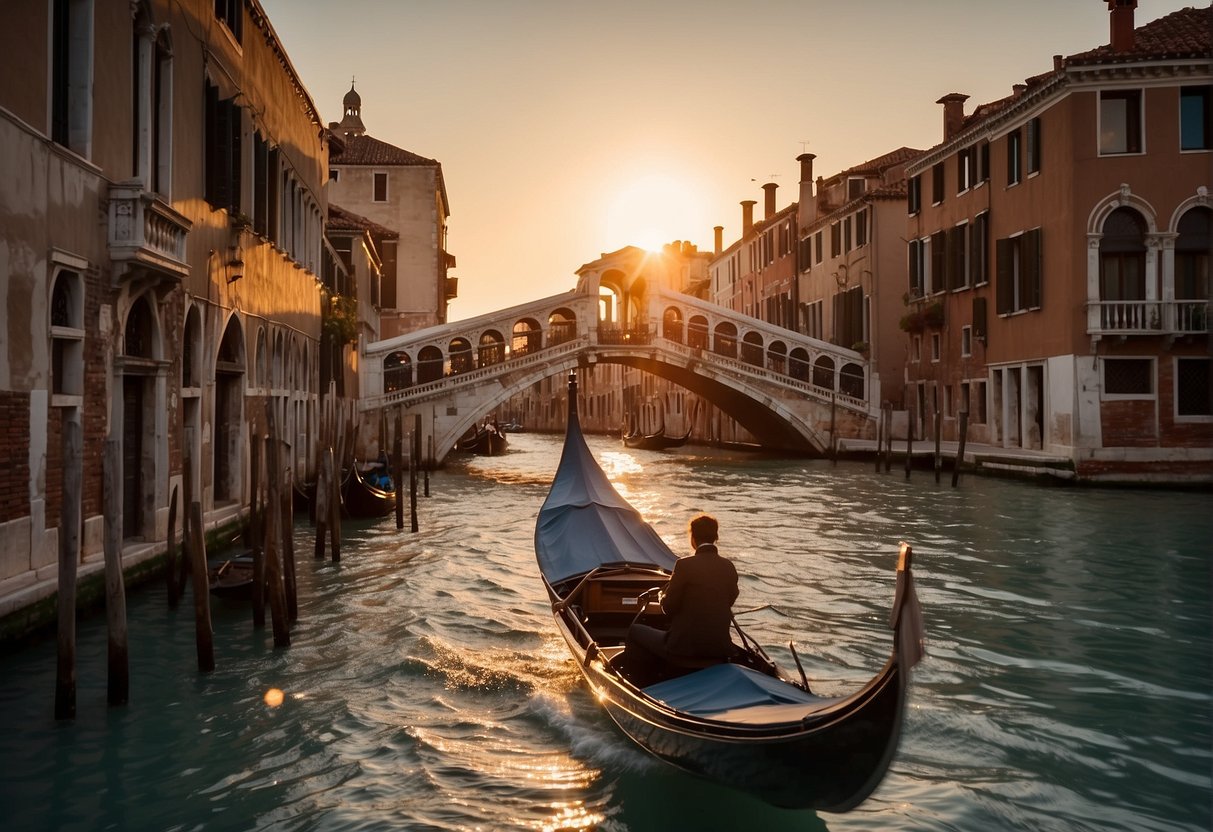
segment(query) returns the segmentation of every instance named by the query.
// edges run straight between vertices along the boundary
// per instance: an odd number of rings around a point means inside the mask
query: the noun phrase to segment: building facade
[[[1184,9],[1135,29],[1135,0],[1112,0],[1110,44],[1056,61],[1052,70],[1016,86],[1011,96],[964,113],[965,95],[944,95],[944,142],[908,166],[908,304],[903,326],[910,340],[906,370],[909,400],[922,433],[939,413],[945,438],[956,437],[960,413],[967,410],[970,440],[1008,447],[1039,449],[1070,456],[1081,478],[1208,479],[1213,455],[1213,411],[1210,404],[1209,288],[1211,137],[1213,9]]]
[[[17,463],[0,467],[0,615],[54,592],[65,500],[83,522],[76,553],[83,574],[99,569],[107,523],[120,523],[123,561],[129,565],[163,551],[172,501],[181,509],[185,494],[200,502],[208,525],[236,518],[249,499],[250,440],[264,432],[266,406],[273,406],[292,469],[305,477],[315,430],[327,139],[321,120],[257,0],[142,0],[112,4],[87,0],[21,0],[8,6],[0,47],[0,289],[8,300],[0,310],[0,407],[4,409],[5,455]],[[120,446],[121,517],[103,516],[105,442]],[[68,436],[82,436],[82,455],[69,454]]]
[[[798,302],[800,332],[865,354],[871,365],[869,398],[875,404],[885,401],[902,408],[905,346],[897,325],[902,311],[906,269],[902,237],[905,225],[906,165],[923,152],[904,147],[816,182],[814,193],[813,154],[802,154],[798,216]]]
[[[447,322],[449,302],[457,297],[457,279],[449,273],[457,264],[447,245],[449,204],[440,163],[367,135],[361,116],[361,96],[352,88],[343,99],[343,121],[329,125],[341,142],[329,159],[329,196],[335,203],[399,234],[398,240],[384,245],[379,329],[383,338],[387,338]]]

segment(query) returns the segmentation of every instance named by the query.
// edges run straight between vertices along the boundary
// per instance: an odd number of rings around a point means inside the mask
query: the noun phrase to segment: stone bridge
[[[701,395],[748,430],[766,447],[821,454],[829,449],[831,422],[841,437],[872,436],[879,391],[872,389],[868,364],[862,354],[786,330],[690,296],[662,289],[647,292],[641,303],[632,302],[630,320],[616,322],[604,319],[602,299],[593,285],[592,291],[571,291],[473,318],[365,345],[361,369],[363,424],[378,423],[378,412],[403,413],[407,431],[417,413],[422,416],[423,454],[430,464],[439,465],[460,437],[488,414],[544,378],[597,363],[612,363],[643,369]]]

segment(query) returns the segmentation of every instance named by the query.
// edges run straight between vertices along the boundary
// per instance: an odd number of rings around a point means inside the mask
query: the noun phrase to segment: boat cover
[[[570,407],[562,456],[548,496],[539,513],[535,537],[535,547],[540,568],[549,583],[555,584],[586,573],[601,565],[625,562],[673,570],[677,557],[641,516],[615,489],[587,446],[580,429],[576,406],[576,384],[570,384]]]
[[[764,724],[793,721],[836,701],[808,693],[793,685],[740,665],[724,663],[646,687],[644,693],[683,713],[749,724]]]

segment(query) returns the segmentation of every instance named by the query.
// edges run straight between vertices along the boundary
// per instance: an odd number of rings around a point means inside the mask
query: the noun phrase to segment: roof
[[[879,173],[893,166],[909,162],[921,155],[925,151],[902,146],[897,149],[838,173],[828,181],[845,176],[857,175],[863,173]]]
[[[1109,44],[1067,57],[1064,64],[1072,66],[1106,63],[1123,63],[1150,60],[1180,59],[1210,56],[1213,52],[1213,5],[1205,8],[1184,8],[1135,29],[1133,47],[1127,51],[1115,52]]]
[[[440,166],[439,162],[397,147],[368,135],[345,135],[343,139],[345,146],[343,151],[330,157],[330,164],[351,165]]]
[[[326,231],[349,232],[358,234],[369,232],[373,236],[383,239],[396,239],[400,236],[396,231],[378,224],[367,218],[330,203],[328,207],[328,220],[326,226]]]

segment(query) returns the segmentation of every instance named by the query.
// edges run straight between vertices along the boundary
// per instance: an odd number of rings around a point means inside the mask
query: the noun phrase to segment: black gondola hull
[[[396,492],[379,489],[366,482],[354,467],[348,472],[341,491],[343,513],[350,518],[375,518],[387,516],[395,511]]]

